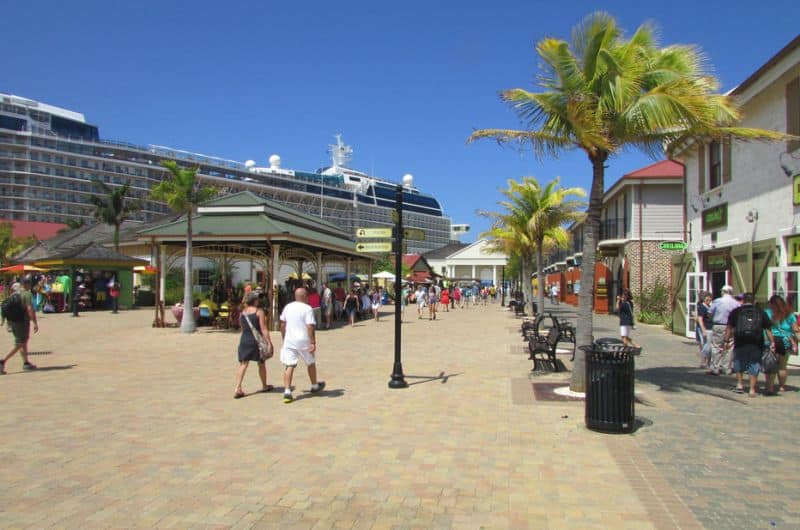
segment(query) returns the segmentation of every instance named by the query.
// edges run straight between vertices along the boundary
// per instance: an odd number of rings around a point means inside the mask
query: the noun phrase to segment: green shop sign
[[[786,243],[787,243],[788,255],[787,260],[789,265],[800,265],[800,236],[794,236],[787,238]]]
[[[727,226],[727,203],[702,211],[702,230],[705,231],[721,228]]]
[[[661,250],[673,251],[677,251],[684,250],[688,247],[687,243],[680,241],[669,241],[665,242],[661,242],[659,246]]]
[[[800,206],[800,174],[798,174],[793,176],[793,206]]]
[[[716,254],[711,254],[707,255],[706,260],[706,269],[709,271],[719,271],[728,270],[729,257],[727,253],[720,253]]]

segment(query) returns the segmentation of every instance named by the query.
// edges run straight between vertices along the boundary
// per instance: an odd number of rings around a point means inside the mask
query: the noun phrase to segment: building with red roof
[[[12,233],[13,237],[22,238],[33,236],[39,241],[46,240],[54,236],[62,230],[68,228],[66,224],[59,223],[32,221],[10,220],[0,220],[0,222],[6,222],[11,224],[13,228]]]
[[[635,297],[659,284],[669,288],[671,273],[671,259],[685,242],[684,186],[684,165],[672,160],[662,160],[623,175],[610,186],[604,194],[595,275],[595,310],[599,312],[616,312],[615,303],[616,297],[622,289],[630,289]],[[580,265],[583,246],[583,223],[576,223],[571,229],[573,236],[573,249],[552,255],[549,266],[545,268],[545,286],[559,283],[560,298],[567,303],[576,304],[580,288]]]

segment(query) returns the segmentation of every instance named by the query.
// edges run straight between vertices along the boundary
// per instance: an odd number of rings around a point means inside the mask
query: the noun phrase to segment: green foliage
[[[215,196],[217,190],[210,186],[204,186],[200,184],[197,178],[198,167],[192,168],[180,168],[176,162],[166,160],[161,163],[170,173],[168,177],[164,179],[151,189],[151,197],[155,200],[165,202],[171,210],[180,213],[188,213],[200,204],[209,200]]]
[[[635,300],[638,310],[638,321],[649,324],[665,324],[671,319],[670,302],[670,290],[668,285],[661,278],[657,278],[652,284],[644,288],[642,293],[637,296]]]
[[[35,244],[36,240],[35,236],[22,237],[13,237],[13,224],[9,222],[0,222],[0,260],[4,266],[8,263],[9,258],[21,251]]]
[[[137,201],[129,199],[127,196],[130,190],[130,183],[128,182],[121,186],[113,187],[96,178],[91,181],[102,193],[101,197],[93,194],[89,198],[89,202],[95,207],[94,216],[98,221],[102,222],[114,227],[114,239],[113,239],[115,251],[119,252],[119,232],[121,224],[126,220],[130,218],[131,214],[141,209],[141,204]]]

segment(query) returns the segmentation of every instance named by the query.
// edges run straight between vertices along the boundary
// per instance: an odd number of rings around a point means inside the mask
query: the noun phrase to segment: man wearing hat
[[[25,276],[20,283],[12,284],[12,292],[19,295],[25,310],[25,314],[23,319],[17,322],[9,322],[14,338],[15,345],[0,363],[0,375],[5,374],[5,363],[19,351],[23,359],[23,370],[33,370],[37,367],[28,361],[28,342],[30,334],[30,323],[33,322],[34,328],[34,333],[38,333],[38,324],[35,312],[33,308],[32,297],[30,292],[31,282],[29,278]]]
[[[710,375],[720,375],[720,373],[730,372],[730,349],[726,342],[725,335],[728,323],[729,316],[732,311],[741,305],[733,296],[733,287],[729,285],[724,285],[721,290],[721,296],[714,300],[709,311],[713,323],[711,339],[711,360],[708,373]]]

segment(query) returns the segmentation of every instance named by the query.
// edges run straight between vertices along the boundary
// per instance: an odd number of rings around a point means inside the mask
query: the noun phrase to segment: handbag
[[[765,374],[773,374],[778,372],[779,368],[779,363],[775,352],[769,349],[764,352],[762,359],[762,369]]]
[[[261,333],[257,333],[249,318],[244,313],[240,316],[246,320],[257,343],[260,355],[261,361],[265,361],[272,357],[274,353],[274,350],[272,345],[264,339]]]

